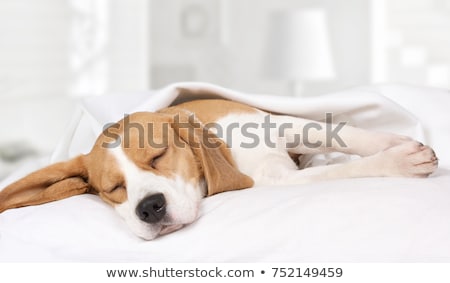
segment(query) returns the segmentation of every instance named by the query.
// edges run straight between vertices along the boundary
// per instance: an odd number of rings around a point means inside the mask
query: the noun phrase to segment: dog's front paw
[[[386,175],[391,176],[420,177],[427,177],[437,169],[438,165],[438,159],[432,148],[416,141],[409,141],[392,147],[380,153],[380,154],[384,161],[384,171]]]

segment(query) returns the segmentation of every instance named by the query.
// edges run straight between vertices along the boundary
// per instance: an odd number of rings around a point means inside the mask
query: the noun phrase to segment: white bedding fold
[[[64,160],[68,157],[90,150],[94,141],[105,125],[123,118],[125,113],[130,113],[138,111],[155,111],[165,107],[186,101],[202,98],[220,98],[229,99],[245,103],[263,109],[285,114],[316,120],[325,120],[325,113],[332,113],[335,122],[344,121],[356,126],[368,129],[389,131],[411,136],[423,140],[423,131],[417,119],[411,114],[400,106],[373,90],[356,88],[317,97],[303,98],[257,94],[251,94],[225,88],[211,84],[198,82],[189,82],[170,85],[162,89],[130,95],[93,97],[83,101],[82,110],[79,115],[54,154],[52,161]]]

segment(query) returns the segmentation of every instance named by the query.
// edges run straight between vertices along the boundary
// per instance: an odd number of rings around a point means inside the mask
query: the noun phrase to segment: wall
[[[188,80],[201,80],[247,91],[280,94],[288,94],[288,83],[284,81],[269,80],[263,76],[264,52],[269,17],[272,11],[299,9],[309,7],[317,7],[325,9],[329,17],[331,41],[337,74],[335,81],[305,84],[305,93],[310,95],[319,94],[369,82],[371,75],[368,66],[370,65],[369,0],[284,0],[280,1],[266,0],[167,0],[163,1],[153,0],[152,27],[152,84],[157,88],[173,81]],[[183,31],[183,14],[192,7],[203,7],[204,15],[197,20],[207,25],[200,36]],[[192,24],[195,29],[196,19]]]
[[[443,88],[450,88],[450,44],[450,0],[444,0],[374,0],[375,20],[377,25],[373,27],[375,36],[374,59],[375,71],[373,81],[386,81],[433,86]]]
[[[37,1],[18,0],[1,0],[0,5],[0,118],[2,125],[0,132],[0,153],[6,151],[16,144],[27,144],[39,152],[51,152],[63,133],[76,105],[76,100],[83,96],[125,91],[129,92],[148,89],[150,72],[149,61],[149,1],[145,0],[124,1],[120,0],[44,0]]]
[[[69,48],[67,41],[67,30],[70,20],[70,15],[67,3],[63,1],[46,0],[40,1],[14,0],[1,0],[0,6],[0,98],[11,96],[56,95],[66,92],[70,77],[67,56]]]

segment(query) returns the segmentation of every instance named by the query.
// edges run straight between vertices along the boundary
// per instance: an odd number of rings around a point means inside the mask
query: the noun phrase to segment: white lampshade
[[[334,78],[335,75],[328,35],[327,25],[325,11],[318,9],[308,9],[306,10],[275,12],[270,19],[267,56],[266,74],[272,78],[307,81],[312,80],[325,80]]]

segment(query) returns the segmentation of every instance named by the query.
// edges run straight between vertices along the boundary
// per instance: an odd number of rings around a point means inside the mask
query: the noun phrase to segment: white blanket
[[[205,83],[177,83],[156,91],[129,95],[94,97],[84,100],[82,104],[82,109],[74,119],[71,127],[53,156],[52,161],[64,160],[70,156],[89,151],[95,139],[103,129],[104,125],[124,118],[124,114],[139,111],[155,111],[165,107],[183,102],[201,98],[223,98],[242,102],[263,109],[315,120],[325,120],[325,113],[332,113],[335,122],[344,121],[356,126],[374,130],[383,130],[408,135],[423,140],[423,131],[417,119],[403,108],[373,90],[360,88],[352,89],[314,98],[295,98],[291,97],[256,94],[249,94]]]
[[[203,201],[198,221],[174,233],[146,242],[134,236],[115,212],[95,196],[83,195],[48,204],[6,211],[0,215],[0,261],[152,261],[156,262],[221,261],[450,261],[450,223],[445,215],[450,215],[450,174],[445,165],[429,179],[385,178],[370,178],[338,180],[299,186],[268,186],[224,193],[207,198]],[[182,83],[151,93],[111,97],[97,97],[84,102],[83,109],[74,120],[53,157],[54,162],[89,150],[95,138],[105,123],[123,118],[123,114],[139,110],[152,111],[174,103],[199,97],[222,97],[243,102],[269,110],[322,120],[325,112],[331,112],[340,120],[349,120],[352,124],[369,129],[386,130],[411,135],[425,142],[428,136],[450,140],[450,126],[439,133],[431,133],[433,127],[422,128],[419,120],[401,107],[379,94],[408,93],[414,89],[417,100],[423,99],[431,103],[438,97],[450,103],[450,94],[445,91],[398,86],[394,87],[382,86],[357,88],[321,97],[308,99],[246,94],[207,84]],[[426,115],[440,118],[438,122],[445,126],[450,117],[447,110],[443,113],[437,113],[443,106],[441,101]],[[29,165],[2,183],[1,187],[38,166]],[[449,164],[446,147],[435,148],[442,163]],[[401,98],[397,95],[394,100],[401,103]],[[414,106],[408,105],[409,110],[415,112]]]

